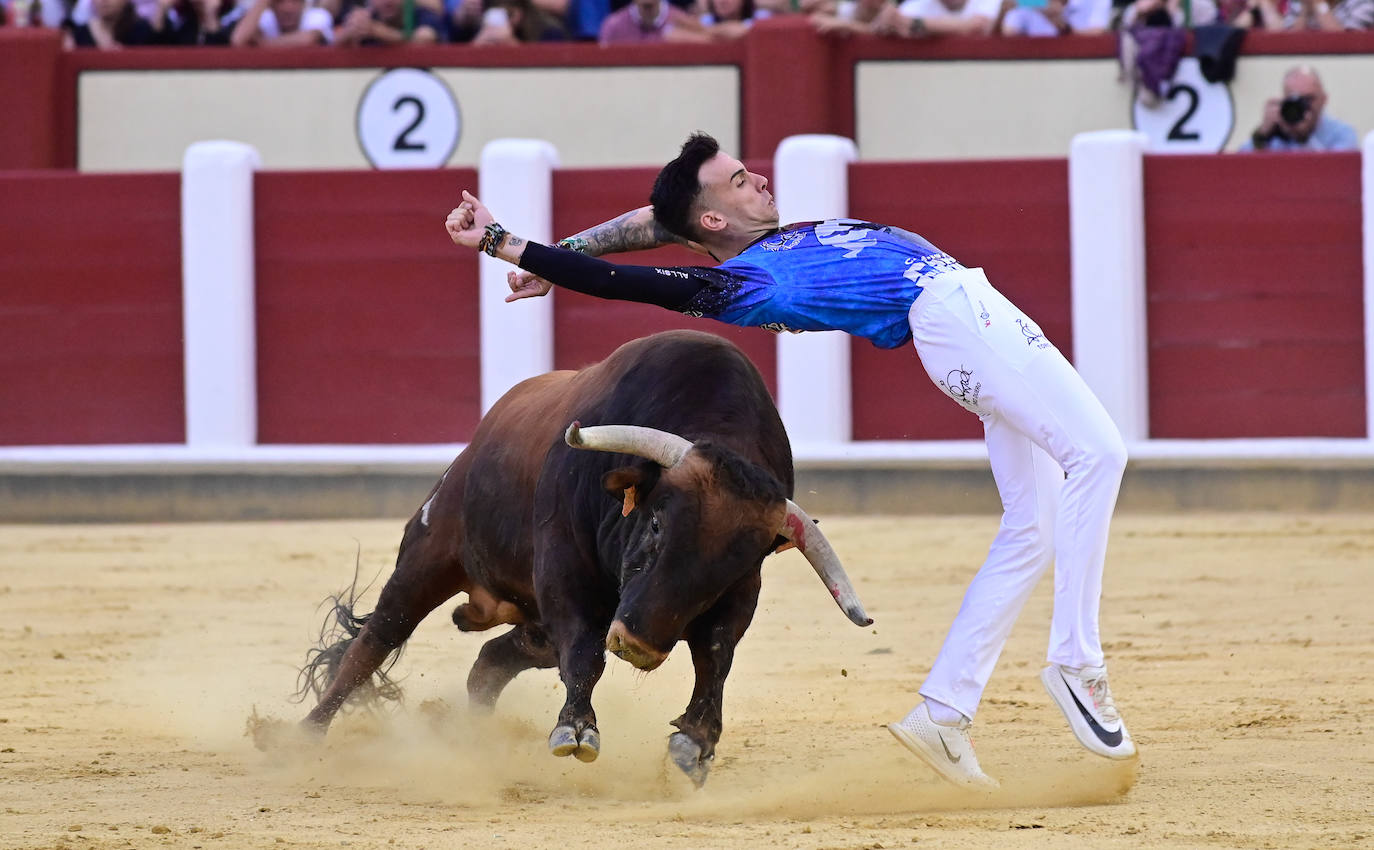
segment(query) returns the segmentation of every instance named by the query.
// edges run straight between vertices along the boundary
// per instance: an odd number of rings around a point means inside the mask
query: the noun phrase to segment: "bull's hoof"
[[[669,753],[676,766],[683,771],[698,789],[704,786],[711,764],[712,758],[702,759],[700,746],[683,732],[674,732],[669,739]]]
[[[554,729],[549,738],[549,749],[552,754],[559,757],[574,756],[582,762],[593,762],[599,755],[600,742],[599,732],[594,725],[588,725],[579,735],[572,726],[560,725]]]

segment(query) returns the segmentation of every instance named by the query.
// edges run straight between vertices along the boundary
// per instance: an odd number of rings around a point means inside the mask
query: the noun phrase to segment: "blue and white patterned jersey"
[[[839,330],[867,339],[880,348],[897,348],[912,339],[907,315],[927,279],[964,266],[919,236],[872,223],[848,219],[835,219],[822,222],[792,225],[761,239],[714,269],[684,269],[706,283],[691,300],[679,308],[684,314],[712,318],[735,325],[760,327],[780,332]]]

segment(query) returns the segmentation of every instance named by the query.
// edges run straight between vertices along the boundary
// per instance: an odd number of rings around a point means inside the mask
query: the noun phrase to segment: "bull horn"
[[[789,499],[787,503],[787,513],[779,533],[794,543],[807,559],[830,591],[839,606],[853,623],[862,627],[873,624],[873,619],[868,616],[836,554],[819,528],[797,504]]]
[[[678,435],[643,426],[623,425],[593,426],[583,429],[578,421],[573,421],[565,432],[565,440],[569,446],[584,449],[632,454],[652,460],[666,468],[675,467],[692,447],[691,442]]]

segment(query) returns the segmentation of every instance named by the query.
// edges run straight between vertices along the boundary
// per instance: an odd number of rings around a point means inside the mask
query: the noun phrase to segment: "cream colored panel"
[[[1125,86],[1117,83],[1115,60],[1001,61],[981,60],[933,62],[862,62],[856,72],[856,132],[861,158],[872,160],[990,158],[1067,156],[1071,137],[1078,132],[1129,126],[1130,116]]]
[[[355,113],[366,86],[382,72],[378,69],[330,69],[322,70],[144,71],[86,71],[79,76],[78,169],[85,171],[178,171],[186,146],[202,139],[230,139],[255,145],[268,169],[369,168],[356,137]],[[475,165],[483,144],[500,137],[544,138],[555,144],[564,166],[659,165],[671,158],[690,131],[701,129],[714,134],[728,150],[739,150],[739,74],[733,65],[649,68],[435,69],[457,99],[462,123],[459,142],[449,165]]]
[[[861,158],[869,160],[1058,157],[1067,156],[1072,136],[1083,131],[1131,128],[1131,89],[1119,82],[1116,60],[947,61],[861,62],[856,71],[856,132]],[[1242,56],[1230,87],[1235,109],[1235,126],[1226,148],[1230,150],[1240,144],[1257,124],[1265,99],[1281,94],[1281,78],[1286,69],[1305,62],[1319,70],[1330,97],[1327,113],[1353,125],[1362,137],[1374,128],[1374,56]]]

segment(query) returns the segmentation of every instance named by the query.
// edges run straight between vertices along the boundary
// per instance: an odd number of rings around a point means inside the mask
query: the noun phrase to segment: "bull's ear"
[[[614,497],[623,497],[622,516],[628,516],[636,505],[636,489],[643,477],[639,466],[626,466],[610,470],[602,476],[602,484],[604,489]]]
[[[653,487],[657,483],[660,467],[655,463],[648,462],[636,465],[620,467],[606,472],[602,477],[602,486],[608,493],[617,498],[623,499],[622,516],[627,516]]]

